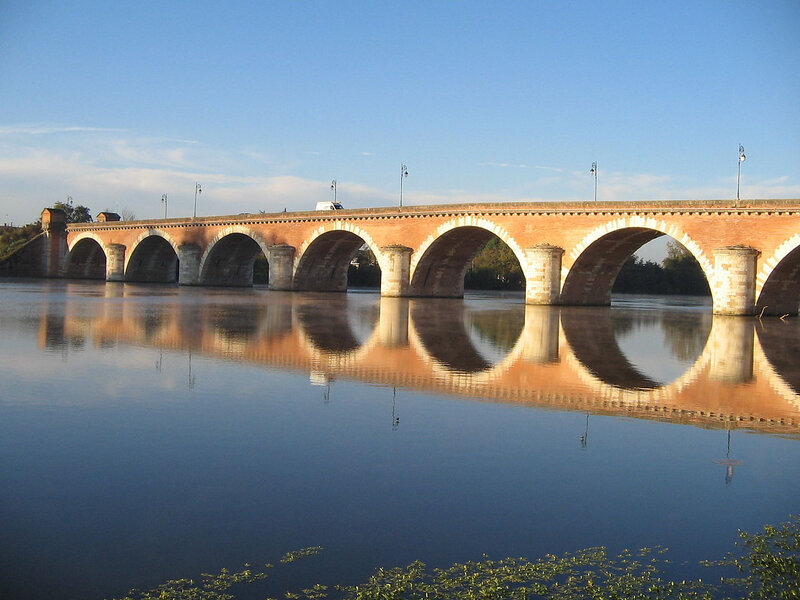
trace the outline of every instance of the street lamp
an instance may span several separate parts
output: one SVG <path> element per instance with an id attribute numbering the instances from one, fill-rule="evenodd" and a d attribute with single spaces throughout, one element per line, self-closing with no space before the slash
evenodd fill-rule
<path id="1" fill-rule="evenodd" d="M 164 209 L 165 211 L 164 216 L 165 220 L 167 217 L 167 211 L 168 203 L 167 199 L 168 197 L 166 193 L 162 195 L 161 200 L 164 205 Z"/>
<path id="2" fill-rule="evenodd" d="M 334 204 L 336 204 L 337 200 L 337 180 L 333 179 L 331 183 L 331 189 L 334 193 Z"/>
<path id="3" fill-rule="evenodd" d="M 401 163 L 400 176 L 400 195 L 399 206 L 402 207 L 403 205 L 403 179 L 408 176 L 408 172 L 406 164 Z"/>
<path id="4" fill-rule="evenodd" d="M 194 201 L 194 207 L 193 218 L 196 217 L 196 213 L 197 197 L 198 193 L 202 193 L 202 191 L 201 184 L 197 183 L 196 184 L 195 188 Z"/>
<path id="5" fill-rule="evenodd" d="M 746 156 L 744 152 L 744 148 L 740 143 L 739 147 L 738 158 L 737 183 L 737 202 L 740 198 L 740 186 L 741 168 L 741 164 L 746 160 Z"/>
<path id="6" fill-rule="evenodd" d="M 591 164 L 590 174 L 594 176 L 594 201 L 597 202 L 597 186 L 598 170 L 597 163 L 596 161 Z"/>

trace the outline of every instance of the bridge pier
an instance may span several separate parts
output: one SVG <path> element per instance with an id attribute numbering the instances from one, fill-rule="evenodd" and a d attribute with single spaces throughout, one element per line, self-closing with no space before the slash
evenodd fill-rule
<path id="1" fill-rule="evenodd" d="M 189 243 L 178 246 L 178 258 L 179 264 L 178 285 L 198 285 L 200 281 L 200 266 L 201 248 L 196 244 L 192 243 Z"/>
<path id="2" fill-rule="evenodd" d="M 409 313 L 409 300 L 404 298 L 392 297 L 381 297 L 379 307 L 378 335 L 381 345 L 388 348 L 403 347 L 408 345 Z"/>
<path id="3" fill-rule="evenodd" d="M 753 379 L 754 339 L 755 341 L 754 319 L 742 319 L 729 316 L 714 316 L 708 342 L 711 351 L 709 369 L 709 377 L 714 380 L 734 385 L 748 383 Z"/>
<path id="4" fill-rule="evenodd" d="M 562 248 L 548 244 L 541 244 L 528 249 L 525 252 L 528 264 L 525 274 L 526 278 L 526 303 L 536 305 L 554 305 L 559 303 L 560 297 L 561 268 L 564 251 Z"/>
<path id="5" fill-rule="evenodd" d="M 106 246 L 106 281 L 113 282 L 119 282 L 124 281 L 125 253 L 126 245 L 113 243 Z"/>
<path id="6" fill-rule="evenodd" d="M 293 268 L 295 249 L 293 246 L 285 244 L 277 244 L 268 248 L 269 278 L 269 290 L 293 290 Z"/>
<path id="7" fill-rule="evenodd" d="M 402 297 L 408 295 L 409 284 L 410 280 L 410 259 L 413 249 L 402 245 L 390 245 L 385 246 L 380 249 L 388 259 L 388 268 L 381 272 L 381 296 L 388 297 Z"/>
<path id="8" fill-rule="evenodd" d="M 712 285 L 713 313 L 720 315 L 752 315 L 755 311 L 755 293 L 757 266 L 757 259 L 761 253 L 756 249 L 746 246 L 730 246 L 714 250 L 714 281 Z"/>
<path id="9" fill-rule="evenodd" d="M 521 340 L 523 344 L 521 358 L 527 362 L 537 364 L 557 363 L 559 358 L 559 329 L 560 319 L 559 308 L 553 308 L 546 306 L 526 305 L 525 310 L 525 317 Z"/>

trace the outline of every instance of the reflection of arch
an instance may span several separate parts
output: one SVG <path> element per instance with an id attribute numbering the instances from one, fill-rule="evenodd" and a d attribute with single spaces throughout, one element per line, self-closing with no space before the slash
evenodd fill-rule
<path id="1" fill-rule="evenodd" d="M 492 237 L 496 236 L 511 249 L 525 273 L 524 255 L 519 245 L 505 229 L 488 220 L 471 216 L 463 216 L 443 224 L 421 244 L 411 259 L 409 295 L 416 296 L 462 297 L 464 289 L 464 276 L 472 258 Z"/>
<path id="2" fill-rule="evenodd" d="M 200 260 L 200 283 L 204 285 L 249 286 L 253 284 L 253 266 L 260 253 L 268 257 L 268 246 L 258 235 L 243 227 L 229 227 L 217 235 L 210 243 Z"/>
<path id="3" fill-rule="evenodd" d="M 523 359 L 530 348 L 530 337 L 524 333 L 532 328 L 532 312 L 539 307 L 524 306 L 525 313 L 523 330 L 517 334 L 514 344 L 499 362 L 493 364 L 478 352 L 465 325 L 463 305 L 462 301 L 450 301 L 446 299 L 416 299 L 411 301 L 409 336 L 409 345 L 425 364 L 430 365 L 435 375 L 444 378 L 459 389 L 464 386 L 485 385 L 500 377 L 519 360 Z"/>
<path id="4" fill-rule="evenodd" d="M 68 278 L 101 279 L 106 279 L 106 270 L 107 258 L 102 240 L 93 233 L 84 233 L 74 239 L 64 260 L 64 276 Z"/>
<path id="5" fill-rule="evenodd" d="M 779 320 L 767 319 L 759 322 L 756 328 L 758 339 L 764 355 L 774 371 L 781 374 L 779 376 L 796 394 L 800 394 L 800 362 L 798 358 L 800 354 L 800 339 L 797 334 L 800 328 L 796 322 L 787 323 Z"/>
<path id="6" fill-rule="evenodd" d="M 372 324 L 371 332 L 364 342 L 354 333 L 350 319 L 351 312 L 348 308 L 348 295 L 333 297 L 322 306 L 317 302 L 295 304 L 293 328 L 297 331 L 301 344 L 309 354 L 315 367 L 321 370 L 342 370 L 360 366 L 376 346 L 381 345 L 381 336 L 377 322 Z"/>
<path id="7" fill-rule="evenodd" d="M 427 354 L 447 370 L 463 373 L 475 373 L 487 370 L 491 365 L 475 348 L 464 326 L 464 307 L 461 301 L 450 302 L 444 300 L 434 303 L 413 303 L 411 309 L 411 322 L 418 337 Z"/>
<path id="8" fill-rule="evenodd" d="M 382 271 L 384 270 L 384 257 L 376 248 L 371 236 L 359 228 L 345 223 L 335 222 L 331 228 L 320 227 L 308 241 L 303 244 L 296 263 L 294 279 L 295 289 L 303 291 L 347 291 L 347 274 L 350 263 L 362 245 L 367 244 L 373 252 Z"/>
<path id="9" fill-rule="evenodd" d="M 720 345 L 711 343 L 712 338 L 726 342 L 728 337 L 722 327 L 714 328 L 714 320 L 706 336 L 702 351 L 693 364 L 681 377 L 664 385 L 640 373 L 630 362 L 618 346 L 611 321 L 610 310 L 566 309 L 561 312 L 562 332 L 566 346 L 570 351 L 565 358 L 576 372 L 580 381 L 597 391 L 601 396 L 624 401 L 651 401 L 671 397 L 696 379 L 699 374 L 707 369 Z M 586 319 L 587 310 L 591 310 L 592 320 Z"/>
<path id="10" fill-rule="evenodd" d="M 609 309 L 592 311 L 592 319 L 587 318 L 586 310 L 562 310 L 561 321 L 564 333 L 575 356 L 589 371 L 606 384 L 626 389 L 653 389 L 661 386 L 658 382 L 640 373 L 630 362 L 618 347 Z"/>
<path id="11" fill-rule="evenodd" d="M 609 305 L 614 282 L 624 262 L 639 248 L 646 243 L 664 235 L 672 237 L 687 249 L 699 263 L 712 289 L 712 281 L 713 265 L 696 243 L 676 226 L 657 219 L 638 216 L 629 216 L 612 221 L 593 230 L 571 251 L 569 255 L 573 262 L 570 268 L 562 267 L 562 285 L 561 300 L 563 304 L 574 305 Z"/>
<path id="12" fill-rule="evenodd" d="M 786 314 L 797 315 L 800 304 L 800 234 L 796 234 L 779 247 L 772 257 L 765 261 L 757 277 L 757 284 L 756 291 L 758 299 L 756 309 L 759 313 L 763 308 L 765 314 L 781 315 Z"/>
<path id="13" fill-rule="evenodd" d="M 178 281 L 178 261 L 177 246 L 169 235 L 157 229 L 152 229 L 140 236 L 132 246 L 133 250 L 126 259 L 125 272 L 125 280 L 132 282 L 173 283 Z"/>

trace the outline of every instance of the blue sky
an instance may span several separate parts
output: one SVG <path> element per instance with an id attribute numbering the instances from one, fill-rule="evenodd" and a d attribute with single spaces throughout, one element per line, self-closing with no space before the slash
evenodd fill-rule
<path id="1" fill-rule="evenodd" d="M 735 198 L 738 144 L 744 144 L 748 159 L 742 166 L 743 198 L 800 198 L 800 1 L 753 2 L 346 2 L 50 2 L 2 0 L 0 5 L 0 222 L 33 222 L 44 207 L 68 197 L 92 210 L 126 211 L 141 219 L 163 217 L 162 193 L 168 194 L 169 217 L 192 214 L 195 182 L 202 183 L 197 215 L 312 209 L 316 201 L 331 199 L 330 180 L 338 179 L 338 198 L 348 207 L 397 205 L 401 162 L 408 164 L 409 176 L 404 182 L 404 204 L 593 199 L 592 161 L 598 161 L 600 200 Z"/>

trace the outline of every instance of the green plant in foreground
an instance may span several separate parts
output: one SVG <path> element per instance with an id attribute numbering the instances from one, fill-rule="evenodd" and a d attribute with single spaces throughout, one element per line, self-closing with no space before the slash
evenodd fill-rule
<path id="1" fill-rule="evenodd" d="M 718 578 L 718 583 L 696 580 L 670 581 L 663 578 L 661 566 L 669 562 L 663 558 L 666 549 L 653 548 L 632 552 L 626 550 L 611 558 L 604 548 L 591 548 L 560 556 L 548 555 L 534 561 L 522 558 L 507 558 L 497 561 L 485 557 L 481 560 L 454 564 L 447 568 L 430 570 L 421 562 L 415 561 L 405 567 L 379 568 L 367 581 L 355 586 L 327 586 L 320 584 L 294 592 L 287 592 L 285 598 L 316 600 L 331 598 L 339 600 L 431 600 L 443 599 L 464 600 L 530 600 L 535 599 L 570 600 L 586 599 L 601 600 L 634 599 L 651 600 L 800 599 L 800 517 L 793 517 L 779 527 L 766 526 L 761 534 L 740 533 L 745 551 L 741 556 L 730 555 L 722 560 L 702 563 L 709 567 L 736 568 L 740 576 Z M 215 575 L 204 574 L 197 582 L 185 579 L 170 581 L 148 592 L 132 592 L 120 600 L 232 600 L 230 589 L 233 585 L 253 583 L 267 578 L 267 572 L 252 572 L 247 564 L 243 570 L 235 573 L 224 570 Z M 287 553 L 280 562 L 285 563 L 320 553 L 320 546 Z"/>

